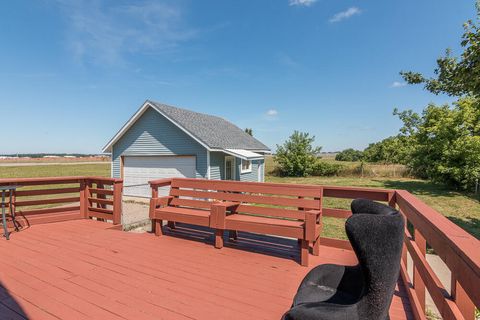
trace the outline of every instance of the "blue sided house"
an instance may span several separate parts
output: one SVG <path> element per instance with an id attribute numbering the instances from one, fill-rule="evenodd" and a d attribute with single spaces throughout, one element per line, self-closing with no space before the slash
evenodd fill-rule
<path id="1" fill-rule="evenodd" d="M 163 178 L 180 177 L 263 182 L 265 155 L 271 153 L 270 149 L 262 143 L 232 123 L 220 117 L 195 112 L 147 100 L 104 147 L 102 151 L 111 153 L 112 169 L 112 177 L 124 179 L 124 194 L 128 196 L 143 197 L 150 197 L 150 188 L 147 181 Z"/>

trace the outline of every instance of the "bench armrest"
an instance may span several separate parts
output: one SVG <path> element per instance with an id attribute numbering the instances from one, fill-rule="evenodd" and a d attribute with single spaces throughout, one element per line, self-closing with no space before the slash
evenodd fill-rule
<path id="1" fill-rule="evenodd" d="M 309 211 L 305 211 L 305 240 L 311 241 L 315 241 L 316 239 L 316 230 L 317 224 L 320 218 L 321 218 L 322 212 L 321 210 L 307 210 Z"/>
<path id="2" fill-rule="evenodd" d="M 154 216 L 154 212 L 156 208 L 168 206 L 173 198 L 172 196 L 162 196 L 164 197 L 152 198 L 150 200 L 150 206 L 149 213 L 151 220 Z"/>
<path id="3" fill-rule="evenodd" d="M 225 219 L 227 211 L 235 212 L 236 208 L 241 204 L 238 202 L 230 202 L 226 201 L 224 202 L 216 202 L 212 203 L 211 207 L 210 220 L 210 227 L 212 228 L 221 229 L 225 229 Z"/>

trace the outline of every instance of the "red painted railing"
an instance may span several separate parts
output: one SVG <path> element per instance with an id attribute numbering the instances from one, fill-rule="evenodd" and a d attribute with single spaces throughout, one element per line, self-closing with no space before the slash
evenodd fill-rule
<path id="1" fill-rule="evenodd" d="M 116 225 L 121 223 L 122 197 L 123 180 L 101 177 L 44 177 L 40 178 L 0 179 L 0 185 L 15 185 L 20 186 L 12 195 L 12 203 L 6 204 L 16 213 L 18 221 L 23 224 L 45 223 L 72 219 L 89 218 L 94 217 L 100 220 L 111 221 Z"/>
<path id="2" fill-rule="evenodd" d="M 405 285 L 413 311 L 414 317 L 418 319 L 426 319 L 426 292 L 427 290 L 443 319 L 464 319 L 471 320 L 475 319 L 475 307 L 480 309 L 480 242 L 462 229 L 406 191 L 396 190 L 349 187 L 304 185 L 305 188 L 323 188 L 322 216 L 343 219 L 348 218 L 351 214 L 351 210 L 324 207 L 327 198 L 351 199 L 362 198 L 385 202 L 401 211 L 410 227 L 405 229 L 405 241 L 401 266 L 401 278 Z M 442 259 L 451 272 L 451 291 L 447 291 L 426 259 L 427 245 Z M 321 245 L 351 249 L 349 242 L 345 240 L 321 237 Z M 170 185 L 171 179 L 161 179 L 150 182 L 153 196 L 158 196 L 158 188 Z M 413 277 L 411 280 L 407 270 L 413 269 Z M 409 230 L 414 230 L 412 235 Z"/>

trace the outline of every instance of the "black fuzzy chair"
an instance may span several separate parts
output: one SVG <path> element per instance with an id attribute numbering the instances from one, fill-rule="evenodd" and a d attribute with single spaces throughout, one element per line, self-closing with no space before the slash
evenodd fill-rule
<path id="1" fill-rule="evenodd" d="M 398 211 L 388 206 L 365 199 L 357 199 L 352 202 L 351 207 L 353 215 L 347 219 L 345 226 L 347 235 L 359 262 L 357 266 L 345 266 L 329 264 L 321 265 L 314 268 L 306 275 L 299 288 L 293 302 L 292 308 L 283 316 L 282 320 L 331 320 L 342 319 L 382 320 L 389 319 L 388 313 L 399 274 L 404 232 L 404 219 Z"/>

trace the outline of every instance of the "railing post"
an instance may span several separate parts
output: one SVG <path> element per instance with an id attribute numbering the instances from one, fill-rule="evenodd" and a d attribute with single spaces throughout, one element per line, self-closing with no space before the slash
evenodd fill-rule
<path id="1" fill-rule="evenodd" d="M 159 226 L 156 225 L 153 220 L 154 216 L 155 205 L 152 205 L 152 199 L 158 198 L 158 185 L 155 185 L 151 184 L 152 194 L 151 201 L 149 209 L 149 217 L 151 221 L 151 231 L 152 233 L 156 233 L 156 228 L 160 228 L 161 231 L 161 225 Z"/>
<path id="2" fill-rule="evenodd" d="M 424 312 L 426 311 L 425 302 L 426 298 L 425 291 L 425 284 L 421 277 L 420 273 L 419 273 L 414 263 L 413 268 L 413 286 L 416 292 L 421 307 Z M 418 229 L 414 229 L 414 240 L 420 251 L 423 257 L 426 257 L 426 241 L 424 237 Z"/>
<path id="3" fill-rule="evenodd" d="M 122 197 L 123 181 L 121 180 L 116 180 L 113 185 L 113 224 L 116 225 L 121 224 L 122 204 Z"/>
<path id="4" fill-rule="evenodd" d="M 461 285 L 457 280 L 454 272 L 452 270 L 451 277 L 451 297 L 455 302 L 463 316 L 467 320 L 471 320 L 475 319 L 475 306 L 471 299 L 468 296 L 464 289 Z"/>
<path id="5" fill-rule="evenodd" d="M 87 180 L 83 179 L 81 180 L 80 181 L 80 213 L 83 218 L 86 219 L 88 218 L 88 205 L 89 189 Z"/>

